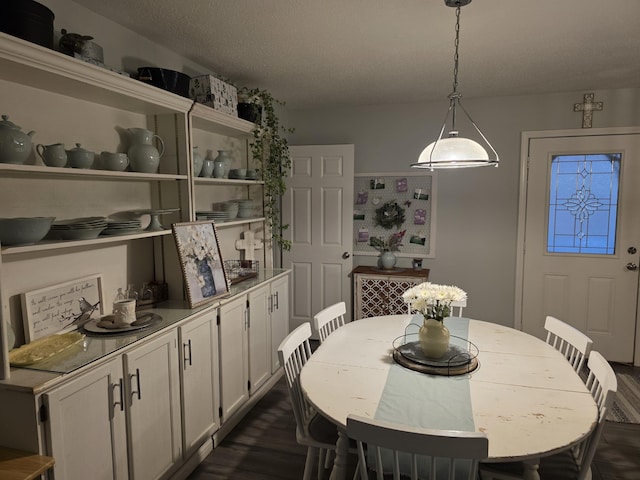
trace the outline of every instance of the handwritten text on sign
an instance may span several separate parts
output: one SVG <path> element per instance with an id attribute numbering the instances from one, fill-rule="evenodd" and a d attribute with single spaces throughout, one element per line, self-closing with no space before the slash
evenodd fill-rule
<path id="1" fill-rule="evenodd" d="M 25 336 L 29 332 L 28 341 L 50 335 L 73 326 L 73 322 L 82 314 L 81 301 L 85 300 L 92 306 L 101 301 L 101 277 L 97 276 L 81 279 L 32 292 L 28 292 L 24 295 L 23 304 L 25 319 Z M 101 313 L 102 309 L 101 307 L 97 311 Z"/>

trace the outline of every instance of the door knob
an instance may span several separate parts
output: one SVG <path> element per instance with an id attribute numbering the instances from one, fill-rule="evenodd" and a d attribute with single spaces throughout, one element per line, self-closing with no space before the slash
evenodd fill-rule
<path id="1" fill-rule="evenodd" d="M 345 259 L 346 259 L 350 258 L 350 254 L 349 252 L 345 252 L 342 254 L 342 258 Z"/>
<path id="2" fill-rule="evenodd" d="M 637 264 L 630 262 L 626 264 L 626 269 L 632 271 L 636 271 L 638 268 Z"/>

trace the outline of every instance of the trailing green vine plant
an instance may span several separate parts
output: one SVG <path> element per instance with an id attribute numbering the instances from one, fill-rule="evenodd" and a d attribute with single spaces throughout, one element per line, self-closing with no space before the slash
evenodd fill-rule
<path id="1" fill-rule="evenodd" d="M 286 189 L 286 179 L 291 166 L 291 159 L 287 140 L 283 135 L 287 133 L 293 133 L 294 129 L 282 126 L 275 111 L 275 104 L 285 106 L 284 102 L 275 99 L 268 91 L 257 88 L 252 89 L 242 88 L 238 96 L 245 96 L 245 101 L 261 108 L 261 118 L 252 132 L 253 138 L 251 145 L 251 152 L 254 160 L 258 165 L 257 169 L 264 182 L 265 192 L 265 200 L 264 209 L 267 222 L 271 230 L 273 240 L 284 250 L 290 250 L 292 242 L 283 238 L 283 231 L 288 228 L 288 224 L 283 225 L 281 221 L 279 202 Z"/>

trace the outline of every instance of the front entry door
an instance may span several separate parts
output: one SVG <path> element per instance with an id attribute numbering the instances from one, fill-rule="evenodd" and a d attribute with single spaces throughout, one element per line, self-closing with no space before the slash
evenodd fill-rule
<path id="1" fill-rule="evenodd" d="M 284 236 L 293 243 L 291 250 L 283 253 L 283 266 L 292 269 L 291 322 L 291 330 L 305 322 L 309 322 L 318 311 L 337 302 L 346 301 L 350 313 L 351 284 L 349 274 L 352 268 L 353 217 L 354 145 L 319 145 L 315 146 L 291 146 L 292 166 L 282 207 L 283 224 L 289 224 Z"/>
<path id="2" fill-rule="evenodd" d="M 636 333 L 638 294 L 638 270 L 640 243 L 640 189 L 637 185 L 640 178 L 640 133 L 598 135 L 582 131 L 578 133 L 545 138 L 529 138 L 528 175 L 525 188 L 526 204 L 525 216 L 521 314 L 523 330 L 541 338 L 545 336 L 543 327 L 546 315 L 552 315 L 574 326 L 594 340 L 594 350 L 600 351 L 609 361 L 633 362 Z"/>

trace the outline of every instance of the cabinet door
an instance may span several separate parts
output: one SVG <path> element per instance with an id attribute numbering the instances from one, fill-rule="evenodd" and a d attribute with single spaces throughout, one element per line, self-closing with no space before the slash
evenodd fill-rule
<path id="1" fill-rule="evenodd" d="M 67 383 L 43 395 L 43 400 L 49 411 L 49 421 L 45 423 L 47 431 L 47 454 L 55 458 L 54 474 L 56 479 L 74 480 L 86 480 L 89 471 L 92 479 L 100 480 L 127 479 L 127 442 L 125 420 L 122 361 L 118 358 Z"/>
<path id="2" fill-rule="evenodd" d="M 158 478 L 170 469 L 181 457 L 179 378 L 179 364 L 177 354 L 177 336 L 175 330 L 145 343 L 124 355 L 128 400 L 128 426 L 130 465 L 130 478 L 134 480 L 146 480 Z"/>
<path id="3" fill-rule="evenodd" d="M 277 350 L 280 344 L 289 333 L 289 276 L 273 281 L 271 285 L 271 298 L 272 302 L 271 317 L 271 365 L 272 373 L 276 372 L 280 366 Z"/>
<path id="4" fill-rule="evenodd" d="M 265 285 L 248 293 L 249 307 L 249 372 L 250 388 L 252 392 L 256 391 L 271 375 L 271 360 L 270 321 L 269 308 L 270 292 L 269 285 Z"/>
<path id="5" fill-rule="evenodd" d="M 390 277 L 388 283 L 388 287 L 386 295 L 387 314 L 391 315 L 396 314 L 405 314 L 408 312 L 408 308 L 402 297 L 403 293 L 410 288 L 426 280 L 418 277 L 410 277 Z"/>
<path id="6" fill-rule="evenodd" d="M 388 314 L 387 298 L 388 280 L 387 276 L 361 275 L 359 274 L 355 276 L 355 288 L 354 292 L 356 309 L 355 314 L 355 319 L 358 319 L 384 315 Z"/>
<path id="7" fill-rule="evenodd" d="M 219 406 L 218 336 L 215 311 L 205 314 L 185 324 L 179 328 L 179 336 L 181 348 L 181 357 L 180 362 L 182 385 L 182 395 L 183 449 L 186 456 L 199 447 L 203 439 L 214 432 L 219 428 Z"/>
<path id="8" fill-rule="evenodd" d="M 248 400 L 248 348 L 246 296 L 242 296 L 223 305 L 219 308 L 219 351 L 222 422 L 226 421 L 238 408 Z"/>

